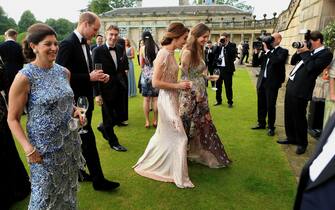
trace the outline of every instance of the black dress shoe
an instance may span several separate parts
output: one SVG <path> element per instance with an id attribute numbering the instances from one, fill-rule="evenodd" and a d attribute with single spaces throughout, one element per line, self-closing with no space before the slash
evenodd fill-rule
<path id="1" fill-rule="evenodd" d="M 222 103 L 222 102 L 218 102 L 213 105 L 216 106 L 223 104 Z"/>
<path id="2" fill-rule="evenodd" d="M 296 154 L 301 155 L 299 154 L 304 154 L 306 150 L 306 146 L 302 146 L 298 145 L 296 150 Z"/>
<path id="3" fill-rule="evenodd" d="M 295 143 L 286 139 L 282 140 L 278 140 L 277 143 L 280 144 L 295 144 Z"/>
<path id="4" fill-rule="evenodd" d="M 85 182 L 85 181 L 87 182 L 92 181 L 92 177 L 87 173 L 83 170 L 80 170 L 79 172 L 78 181 L 81 182 Z"/>
<path id="5" fill-rule="evenodd" d="M 274 136 L 275 134 L 275 130 L 273 129 L 268 129 L 268 131 L 267 135 L 270 136 Z"/>
<path id="6" fill-rule="evenodd" d="M 125 122 L 120 122 L 118 125 L 119 127 L 128 126 L 128 122 L 124 121 Z"/>
<path id="7" fill-rule="evenodd" d="M 117 151 L 123 152 L 127 151 L 127 149 L 121 145 L 114 145 L 110 147 L 113 147 L 111 148 Z"/>
<path id="8" fill-rule="evenodd" d="M 108 137 L 105 131 L 104 127 L 102 123 L 101 122 L 97 128 L 97 130 L 101 132 L 103 136 L 104 139 L 107 140 L 108 140 Z"/>
<path id="9" fill-rule="evenodd" d="M 98 191 L 110 191 L 115 189 L 119 187 L 120 185 L 119 183 L 110 181 L 105 179 L 101 180 L 93 182 L 93 188 Z"/>
<path id="10" fill-rule="evenodd" d="M 251 129 L 256 130 L 261 129 L 265 129 L 265 125 L 263 125 L 257 124 L 257 125 L 251 128 Z"/>

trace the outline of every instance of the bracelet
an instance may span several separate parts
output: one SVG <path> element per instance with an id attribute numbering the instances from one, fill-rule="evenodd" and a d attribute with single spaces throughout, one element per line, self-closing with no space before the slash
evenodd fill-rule
<path id="1" fill-rule="evenodd" d="M 26 157 L 28 157 L 32 155 L 34 152 L 35 154 L 36 148 L 34 147 L 32 151 L 27 154 L 26 153 Z"/>

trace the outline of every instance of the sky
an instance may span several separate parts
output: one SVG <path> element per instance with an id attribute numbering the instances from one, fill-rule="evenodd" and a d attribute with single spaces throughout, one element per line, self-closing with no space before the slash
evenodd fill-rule
<path id="1" fill-rule="evenodd" d="M 30 10 L 35 16 L 36 20 L 44 21 L 48 18 L 52 18 L 56 19 L 61 18 L 65 18 L 73 22 L 77 21 L 79 14 L 79 10 L 87 7 L 89 0 L 0 0 L 0 5 L 4 10 L 8 16 L 14 18 L 17 23 L 25 10 Z M 254 7 L 254 14 L 256 15 L 256 19 L 260 19 L 263 18 L 263 14 L 266 13 L 268 18 L 273 18 L 273 12 L 277 12 L 278 15 L 282 10 L 286 10 L 291 0 L 241 0 Z M 162 5 L 168 5 L 168 2 L 174 3 L 179 1 L 175 0 L 145 0 L 145 5 L 157 6 L 157 4 Z"/>

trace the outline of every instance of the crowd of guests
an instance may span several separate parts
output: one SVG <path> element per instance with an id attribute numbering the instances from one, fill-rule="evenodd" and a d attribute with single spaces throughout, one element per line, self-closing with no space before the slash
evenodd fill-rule
<path id="1" fill-rule="evenodd" d="M 1 154 L 7 161 L 5 167 L 10 181 L 5 183 L 6 201 L 3 205 L 7 208 L 15 201 L 23 199 L 30 193 L 29 209 L 76 209 L 78 181 L 90 181 L 94 189 L 100 191 L 109 191 L 118 188 L 121 184 L 106 179 L 101 166 L 92 125 L 92 117 L 95 101 L 102 109 L 102 122 L 98 128 L 113 150 L 124 152 L 128 149 L 121 145 L 114 131 L 114 126 L 128 126 L 128 99 L 137 94 L 133 60 L 135 56 L 135 50 L 129 39 L 120 38 L 118 26 L 113 25 L 107 26 L 105 36 L 97 34 L 101 24 L 98 16 L 90 12 L 85 12 L 80 15 L 76 29 L 66 38 L 58 44 L 56 32 L 50 26 L 40 23 L 30 26 L 21 47 L 16 41 L 17 32 L 11 29 L 5 32 L 6 41 L 0 45 L 0 76 L 1 80 L 0 115 L 0 134 L 4 139 L 1 144 L 5 151 Z M 144 127 L 149 129 L 152 125 L 156 130 L 143 154 L 133 167 L 137 174 L 152 179 L 165 182 L 173 182 L 178 188 L 194 188 L 188 174 L 187 160 L 196 162 L 212 168 L 220 168 L 230 166 L 231 162 L 224 148 L 210 114 L 206 86 L 209 82 L 217 89 L 215 106 L 222 105 L 222 85 L 224 84 L 228 107 L 233 108 L 233 94 L 232 85 L 236 59 L 241 52 L 240 64 L 248 60 L 249 46 L 247 42 L 238 47 L 231 41 L 228 33 L 222 33 L 215 45 L 209 40 L 210 28 L 201 22 L 188 30 L 182 23 L 170 23 L 159 45 L 148 31 L 143 32 L 138 52 L 138 60 L 141 70 L 138 86 L 143 97 Z M 333 55 L 323 44 L 323 35 L 318 30 L 311 33 L 310 48 L 306 44 L 293 55 L 290 63 L 295 66 L 289 75 L 286 86 L 285 103 L 285 130 L 287 139 L 276 141 L 280 144 L 297 144 L 296 154 L 304 154 L 308 145 L 306 111 L 308 103 L 311 99 L 317 77 L 323 72 L 322 79 L 328 82 L 329 92 L 326 97 L 326 106 L 324 118 L 324 128 L 316 152 L 304 168 L 302 172 L 294 209 L 331 209 L 335 204 L 331 196 L 335 188 L 334 158 L 335 124 L 334 106 L 335 94 L 335 63 L 331 63 Z M 258 122 L 252 129 L 268 129 L 268 136 L 275 136 L 276 103 L 279 89 L 285 81 L 285 66 L 288 56 L 288 50 L 279 46 L 282 39 L 280 33 L 274 33 L 272 44 L 263 43 L 263 55 L 257 84 Z M 30 169 L 30 180 L 16 149 L 12 135 L 16 137 L 26 155 Z M 21 115 L 27 112 L 27 135 L 20 122 Z M 85 110 L 76 103 L 82 97 L 86 98 L 89 105 Z M 181 49 L 180 62 L 176 62 L 175 49 Z M 97 44 L 91 45 L 87 44 L 95 37 Z M 85 129 L 87 133 L 79 133 L 78 129 Z M 149 117 L 151 109 L 153 114 L 152 122 Z M 181 69 L 181 80 L 177 77 Z M 75 122 L 74 127 L 70 123 Z"/>

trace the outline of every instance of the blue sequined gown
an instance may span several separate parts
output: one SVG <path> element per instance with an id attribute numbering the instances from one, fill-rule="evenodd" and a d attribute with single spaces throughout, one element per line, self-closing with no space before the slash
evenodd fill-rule
<path id="1" fill-rule="evenodd" d="M 84 160 L 81 153 L 81 141 L 77 131 L 70 131 L 68 128 L 68 122 L 71 118 L 73 110 L 73 92 L 69 84 L 64 68 L 55 63 L 51 69 L 42 69 L 32 64 L 28 64 L 19 72 L 29 78 L 30 88 L 27 104 L 28 115 L 27 128 L 28 137 L 31 143 L 43 157 L 43 164 L 30 164 L 31 180 L 31 196 L 29 206 L 29 210 L 62 209 L 77 209 L 76 195 L 78 183 L 78 170 L 82 165 Z"/>

